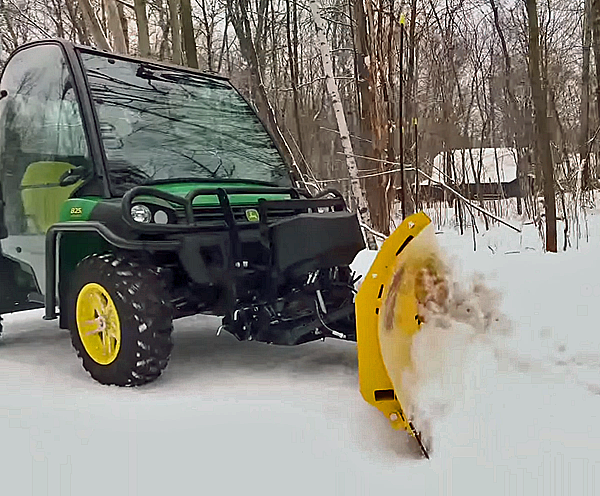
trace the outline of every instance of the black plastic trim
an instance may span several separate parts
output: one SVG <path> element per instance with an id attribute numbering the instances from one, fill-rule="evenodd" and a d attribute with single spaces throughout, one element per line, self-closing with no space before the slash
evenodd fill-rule
<path id="1" fill-rule="evenodd" d="M 110 189 L 105 164 L 106 164 L 102 141 L 101 141 L 98 121 L 88 84 L 87 78 L 78 54 L 71 43 L 65 42 L 62 45 L 70 65 L 74 81 L 84 125 L 89 149 L 94 167 L 95 174 L 102 183 L 104 198 L 111 198 Z"/>
<path id="2" fill-rule="evenodd" d="M 126 250 L 161 251 L 178 251 L 181 245 L 181 241 L 177 240 L 163 240 L 159 241 L 137 240 L 129 240 L 121 237 L 112 232 L 107 226 L 99 222 L 69 222 L 54 224 L 48 231 L 46 235 L 46 251 L 45 255 L 46 273 L 45 312 L 44 320 L 53 320 L 57 318 L 56 310 L 57 240 L 59 234 L 67 232 L 94 232 L 98 234 L 114 247 Z"/>

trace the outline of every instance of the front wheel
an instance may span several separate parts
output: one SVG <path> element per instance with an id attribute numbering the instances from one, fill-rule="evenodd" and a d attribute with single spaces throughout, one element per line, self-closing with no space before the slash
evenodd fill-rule
<path id="1" fill-rule="evenodd" d="M 111 254 L 89 256 L 79 263 L 72 279 L 70 295 L 70 331 L 73 346 L 82 360 L 82 365 L 96 381 L 106 385 L 137 386 L 150 382 L 159 377 L 167 365 L 172 348 L 172 312 L 167 291 L 155 270 L 124 257 Z"/>

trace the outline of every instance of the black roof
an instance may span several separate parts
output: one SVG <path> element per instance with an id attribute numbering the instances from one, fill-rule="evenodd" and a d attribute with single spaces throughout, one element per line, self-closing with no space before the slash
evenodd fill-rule
<path id="1" fill-rule="evenodd" d="M 171 70 L 199 75 L 205 77 L 225 81 L 229 81 L 228 77 L 202 71 L 194 68 L 186 67 L 163 61 L 129 55 L 119 54 L 72 42 L 68 40 L 60 38 L 47 38 L 26 43 L 18 47 L 15 52 L 25 48 L 40 44 L 44 44 L 50 42 L 61 44 L 67 50 L 83 51 L 104 56 L 108 55 L 112 58 L 136 62 L 140 62 Z"/>

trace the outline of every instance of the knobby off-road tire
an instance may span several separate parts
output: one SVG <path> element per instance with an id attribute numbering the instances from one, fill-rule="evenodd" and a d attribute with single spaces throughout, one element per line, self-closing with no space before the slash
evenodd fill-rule
<path id="1" fill-rule="evenodd" d="M 73 346 L 82 360 L 82 365 L 95 380 L 106 385 L 129 386 L 138 386 L 151 382 L 159 377 L 167 365 L 173 345 L 171 337 L 172 329 L 172 310 L 167 292 L 155 269 L 113 254 L 91 255 L 81 261 L 76 268 L 70 287 L 69 298 L 69 327 Z M 106 360 L 98 360 L 98 352 L 90 354 L 83 343 L 88 341 L 88 332 L 80 314 L 78 319 L 78 298 L 89 293 L 89 288 L 95 289 L 105 296 L 103 301 L 110 300 L 117 316 L 120 329 L 120 342 L 116 356 L 108 359 L 110 363 L 99 363 Z M 78 321 L 82 322 L 80 331 Z"/>

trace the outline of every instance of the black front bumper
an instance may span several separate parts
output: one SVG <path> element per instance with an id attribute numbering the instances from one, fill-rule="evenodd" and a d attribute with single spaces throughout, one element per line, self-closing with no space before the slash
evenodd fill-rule
<path id="1" fill-rule="evenodd" d="M 187 276 L 196 284 L 210 284 L 224 287 L 229 296 L 227 307 L 232 307 L 245 286 L 245 281 L 252 281 L 266 300 L 278 297 L 278 288 L 292 280 L 304 277 L 311 272 L 332 267 L 349 265 L 357 254 L 365 245 L 356 215 L 347 211 L 343 197 L 337 192 L 329 191 L 316 198 L 302 198 L 297 190 L 290 188 L 221 188 L 193 190 L 184 198 L 149 187 L 140 186 L 132 189 L 123 198 L 121 204 L 122 218 L 127 227 L 120 235 L 101 221 L 57 223 L 47 232 L 46 249 L 46 319 L 56 318 L 56 278 L 57 236 L 65 232 L 95 232 L 116 248 L 124 250 L 176 254 Z M 141 224 L 132 219 L 131 210 L 134 200 L 142 196 L 159 198 L 179 207 L 184 214 L 177 224 Z M 259 222 L 239 222 L 228 198 L 233 194 L 275 194 L 290 194 L 291 200 L 258 200 Z M 204 223 L 195 217 L 193 202 L 199 195 L 214 195 L 219 199 L 218 213 L 223 221 L 220 226 L 213 223 Z M 327 193 L 332 193 L 334 198 L 326 198 Z"/>

